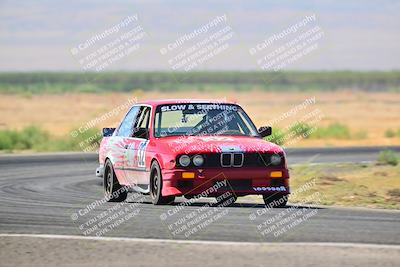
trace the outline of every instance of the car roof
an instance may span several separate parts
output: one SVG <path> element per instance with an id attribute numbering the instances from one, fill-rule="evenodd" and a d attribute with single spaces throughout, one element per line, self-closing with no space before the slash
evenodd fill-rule
<path id="1" fill-rule="evenodd" d="M 237 103 L 233 101 L 229 101 L 225 99 L 218 100 L 194 99 L 163 99 L 159 100 L 150 100 L 138 102 L 137 104 L 143 104 L 150 105 L 154 107 L 158 106 L 159 105 L 177 104 L 194 103 L 207 103 L 214 104 L 212 103 L 219 104 L 237 104 Z"/>

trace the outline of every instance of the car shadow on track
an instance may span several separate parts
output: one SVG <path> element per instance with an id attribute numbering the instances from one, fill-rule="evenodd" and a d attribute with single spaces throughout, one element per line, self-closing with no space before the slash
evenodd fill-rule
<path id="1" fill-rule="evenodd" d="M 251 203 L 235 203 L 228 206 L 226 207 L 229 208 L 250 208 L 261 209 L 267 207 L 263 204 Z M 296 209 L 304 209 L 302 208 L 319 210 L 322 209 L 327 209 L 323 207 L 300 205 L 289 204 L 284 207 L 277 207 L 273 209 L 285 209 L 289 208 Z M 200 202 L 196 202 L 192 203 L 184 206 L 193 207 L 203 207 L 207 205 L 211 207 L 218 207 L 218 203 L 204 201 Z M 186 202 L 180 201 L 175 201 L 175 202 L 164 205 L 162 206 L 178 206 Z M 150 201 L 145 200 L 147 201 L 140 202 L 130 201 L 127 203 L 136 203 L 149 205 L 153 205 L 154 204 Z"/>
<path id="2" fill-rule="evenodd" d="M 239 208 L 255 208 L 259 209 L 261 208 L 265 208 L 267 207 L 263 204 L 245 203 L 235 203 L 228 207 Z M 309 206 L 299 205 L 291 205 L 289 204 L 284 207 L 274 207 L 274 209 L 285 209 L 289 208 L 296 209 L 304 209 L 302 208 L 311 209 L 318 209 L 316 210 L 322 209 L 326 209 L 322 207 Z"/>

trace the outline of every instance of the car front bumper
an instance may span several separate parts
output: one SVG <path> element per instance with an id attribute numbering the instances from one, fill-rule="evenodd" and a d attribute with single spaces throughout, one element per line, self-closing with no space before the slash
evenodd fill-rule
<path id="1" fill-rule="evenodd" d="M 289 174 L 287 169 L 281 168 L 227 168 L 225 169 L 217 168 L 211 169 L 184 169 L 162 170 L 163 180 L 163 186 L 162 193 L 164 196 L 173 195 L 177 196 L 186 195 L 197 195 L 206 193 L 209 197 L 218 196 L 226 192 L 234 192 L 237 196 L 252 195 L 267 195 L 278 194 L 286 195 L 290 193 L 289 182 Z M 282 172 L 281 177 L 270 177 L 275 172 Z M 184 177 L 191 177 L 189 178 L 182 178 Z"/>

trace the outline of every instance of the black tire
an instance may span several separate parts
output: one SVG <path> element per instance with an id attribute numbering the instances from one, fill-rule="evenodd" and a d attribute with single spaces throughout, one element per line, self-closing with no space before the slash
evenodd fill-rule
<path id="1" fill-rule="evenodd" d="M 160 205 L 171 204 L 175 201 L 175 196 L 162 196 L 162 186 L 163 186 L 161 170 L 158 163 L 154 161 L 151 166 L 150 177 L 150 194 L 152 201 L 154 205 Z"/>
<path id="2" fill-rule="evenodd" d="M 288 199 L 288 195 L 276 194 L 272 195 L 263 195 L 263 199 L 266 206 L 268 207 L 275 208 L 279 208 L 286 207 Z"/>
<path id="3" fill-rule="evenodd" d="M 128 192 L 127 193 L 126 187 L 124 191 L 122 187 L 119 183 L 114 171 L 111 161 L 107 160 L 105 167 L 103 182 L 104 194 L 108 202 L 121 202 L 125 200 L 126 200 Z"/>

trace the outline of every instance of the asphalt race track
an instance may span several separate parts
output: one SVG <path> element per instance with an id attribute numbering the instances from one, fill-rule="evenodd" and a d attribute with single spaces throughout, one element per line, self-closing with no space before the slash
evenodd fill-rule
<path id="1" fill-rule="evenodd" d="M 356 244 L 400 245 L 400 212 L 351 208 L 309 207 L 290 206 L 293 213 L 311 214 L 306 220 L 277 235 L 275 230 L 269 233 L 261 234 L 260 227 L 268 218 L 278 218 L 287 208 L 268 210 L 267 214 L 258 215 L 264 210 L 260 199 L 259 204 L 240 201 L 231 207 L 217 208 L 215 206 L 203 207 L 209 200 L 182 208 L 178 203 L 186 200 L 180 197 L 174 206 L 152 206 L 147 196 L 138 196 L 119 207 L 132 216 L 101 235 L 107 237 L 177 240 L 193 240 L 239 242 L 263 242 L 286 243 L 291 242 Z M 82 236 L 96 236 L 99 228 L 90 232 L 85 232 L 94 224 L 89 220 L 101 216 L 117 205 L 116 203 L 103 203 L 93 208 L 93 204 L 102 199 L 101 179 L 94 177 L 94 171 L 97 165 L 95 154 L 48 154 L 37 156 L 0 156 L 0 235 L 1 241 L 0 250 L 4 249 L 4 234 L 36 234 Z M 378 153 L 382 148 L 308 149 L 289 150 L 287 154 L 291 164 L 308 162 L 312 163 L 327 162 L 366 162 L 375 160 Z M 203 214 L 214 211 L 214 221 L 189 235 L 187 231 L 173 232 L 181 225 L 180 218 L 190 218 L 192 214 Z M 394 252 L 399 260 L 399 248 Z M 395 150 L 400 151 L 399 146 Z"/>

